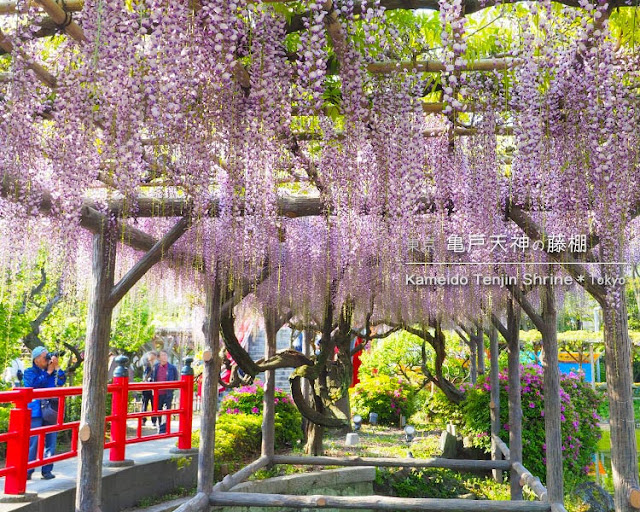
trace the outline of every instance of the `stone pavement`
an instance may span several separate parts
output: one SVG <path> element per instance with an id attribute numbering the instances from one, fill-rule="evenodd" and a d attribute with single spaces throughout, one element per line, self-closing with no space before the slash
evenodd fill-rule
<path id="1" fill-rule="evenodd" d="M 36 468 L 31 481 L 27 481 L 27 492 L 37 492 L 39 499 L 44 499 L 76 487 L 77 458 L 73 458 L 54 463 L 53 472 L 57 478 L 50 480 L 42 480 L 40 468 Z M 176 456 L 169 451 L 176 446 L 177 438 L 170 438 L 127 445 L 126 452 L 126 458 L 134 461 L 136 466 L 152 463 L 172 458 Z M 20 509 L 25 503 L 0 503 L 0 512 L 9 512 Z M 126 468 L 115 468 L 103 466 L 103 477 L 119 472 Z M 147 427 L 143 429 L 143 435 L 152 435 L 156 433 L 156 428 L 148 426 L 152 423 L 148 420 Z M 200 429 L 200 415 L 193 414 L 193 430 Z M 174 420 L 171 426 L 172 431 L 178 430 L 178 421 Z M 127 427 L 136 428 L 136 421 L 129 421 Z M 103 461 L 108 462 L 109 452 L 105 449 Z M 0 478 L 0 491 L 4 490 L 4 478 Z"/>

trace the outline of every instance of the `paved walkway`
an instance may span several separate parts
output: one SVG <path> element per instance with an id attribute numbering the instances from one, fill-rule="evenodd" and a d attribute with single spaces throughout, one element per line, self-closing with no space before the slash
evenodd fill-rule
<path id="1" fill-rule="evenodd" d="M 45 498 L 52 495 L 76 487 L 77 463 L 77 457 L 54 463 L 53 472 L 57 478 L 50 480 L 42 480 L 40 468 L 36 468 L 32 480 L 27 482 L 27 492 L 37 492 L 39 498 Z M 134 461 L 138 465 L 154 462 L 175 456 L 170 453 L 171 448 L 176 447 L 177 437 L 170 438 L 127 445 L 126 452 L 126 458 Z M 24 504 L 14 504 L 0 503 L 0 512 L 9 512 L 19 508 Z M 102 467 L 103 476 L 120 471 L 121 468 Z M 200 429 L 200 415 L 193 414 L 193 430 Z M 148 420 L 147 427 L 143 429 L 143 434 L 152 435 L 158 429 L 148 426 L 152 423 Z M 174 431 L 178 429 L 178 421 L 174 420 L 170 430 Z M 0 493 L 4 488 L 4 478 L 0 478 Z M 132 421 L 127 424 L 132 428 L 136 428 L 137 421 Z M 104 455 L 104 462 L 108 461 L 109 453 L 106 449 Z"/>

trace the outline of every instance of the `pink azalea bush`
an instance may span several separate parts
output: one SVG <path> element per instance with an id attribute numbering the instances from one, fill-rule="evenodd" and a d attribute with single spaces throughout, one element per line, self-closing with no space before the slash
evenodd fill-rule
<path id="1" fill-rule="evenodd" d="M 584 477 L 601 436 L 597 423 L 600 417 L 595 413 L 603 397 L 593 390 L 583 377 L 573 373 L 561 374 L 560 385 L 562 445 L 565 475 L 575 478 Z M 546 466 L 545 423 L 543 373 L 541 366 L 529 365 L 521 369 L 521 394 L 523 418 L 523 463 L 533 474 L 545 480 Z M 461 431 L 472 439 L 474 445 L 490 451 L 490 383 L 481 377 L 475 387 L 468 389 L 467 394 L 462 406 L 462 418 Z M 499 437 L 508 442 L 508 377 L 505 370 L 500 375 L 500 400 L 501 422 L 504 427 Z"/>
<path id="2" fill-rule="evenodd" d="M 276 387 L 274 402 L 275 407 L 276 446 L 292 446 L 302 437 L 302 418 L 290 395 Z M 240 387 L 233 390 L 224 397 L 220 405 L 220 416 L 262 416 L 264 391 L 263 383 L 258 381 L 254 384 Z"/>

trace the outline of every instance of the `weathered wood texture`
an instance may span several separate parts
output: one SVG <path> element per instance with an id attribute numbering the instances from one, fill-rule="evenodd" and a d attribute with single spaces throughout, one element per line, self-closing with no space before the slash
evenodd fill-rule
<path id="1" fill-rule="evenodd" d="M 499 437 L 501 427 L 500 414 L 500 401 L 499 360 L 498 334 L 495 326 L 491 325 L 489 332 L 490 344 L 490 407 L 491 429 L 492 438 L 491 445 L 491 456 L 492 460 L 502 460 L 502 454 L 499 449 L 495 438 Z M 503 479 L 502 471 L 498 470 L 492 470 L 493 477 L 496 482 L 502 483 Z"/>
<path id="2" fill-rule="evenodd" d="M 550 284 L 541 289 L 542 316 L 542 325 L 537 326 L 542 335 L 542 340 L 544 356 L 543 366 L 544 370 L 544 399 L 546 446 L 546 480 L 548 488 L 548 498 L 550 502 L 563 504 L 564 499 L 561 418 L 560 385 L 557 334 L 557 319 L 555 298 L 553 286 Z"/>
<path id="3" fill-rule="evenodd" d="M 209 350 L 211 357 L 204 364 L 202 386 L 202 405 L 200 439 L 198 465 L 198 477 L 197 486 L 198 492 L 208 494 L 212 492 L 214 481 L 214 458 L 216 418 L 218 399 L 218 391 L 220 367 L 220 311 L 221 293 L 218 281 L 207 283 L 206 298 L 206 315 L 203 330 L 205 338 L 205 350 Z"/>
<path id="4" fill-rule="evenodd" d="M 272 460 L 268 457 L 262 456 L 237 472 L 233 474 L 225 476 L 223 480 L 217 483 L 213 488 L 212 493 L 228 491 L 237 485 L 247 480 L 252 475 L 260 469 L 270 464 Z"/>
<path id="5" fill-rule="evenodd" d="M 209 501 L 209 495 L 202 492 L 198 492 L 193 498 L 188 501 L 177 508 L 174 512 L 209 512 L 210 508 Z"/>
<path id="6" fill-rule="evenodd" d="M 508 360 L 508 378 L 509 388 L 508 392 L 509 406 L 509 437 L 510 459 L 512 463 L 522 463 L 522 419 L 520 373 L 520 353 L 519 338 L 520 308 L 512 298 L 507 302 Z M 521 487 L 516 472 L 512 468 L 510 484 L 512 500 L 522 500 L 523 496 Z"/>
<path id="7" fill-rule="evenodd" d="M 541 288 L 541 313 L 538 314 L 521 289 L 515 286 L 509 287 L 511 293 L 537 328 L 541 332 L 543 349 L 545 432 L 546 451 L 544 455 L 546 459 L 547 482 L 549 483 L 549 501 L 556 503 L 562 503 L 564 498 L 563 483 L 561 416 L 560 391 L 558 358 L 557 335 L 557 320 L 554 290 L 553 285 L 549 284 Z"/>
<path id="8" fill-rule="evenodd" d="M 443 468 L 459 470 L 487 470 L 496 469 L 507 470 L 511 468 L 510 462 L 505 460 L 492 461 L 488 460 L 474 460 L 435 458 L 427 459 L 403 458 L 376 458 L 312 456 L 296 456 L 274 455 L 271 460 L 275 464 L 312 465 L 351 466 L 398 467 L 422 467 Z"/>
<path id="9" fill-rule="evenodd" d="M 83 380 L 83 391 L 80 424 L 90 426 L 90 437 L 85 441 L 79 443 L 79 449 L 76 494 L 76 511 L 81 512 L 100 512 L 102 469 L 108 370 L 108 359 L 112 309 L 107 302 L 114 282 L 114 269 L 116 257 L 116 236 L 111 226 L 105 224 L 102 228 L 102 233 L 95 234 L 93 238 L 92 286 L 87 323 Z"/>
<path id="10" fill-rule="evenodd" d="M 510 450 L 509 448 L 504 441 L 497 436 L 492 434 L 492 440 L 495 442 L 496 446 L 500 451 L 505 458 L 505 459 L 509 460 L 510 458 Z"/>
<path id="11" fill-rule="evenodd" d="M 483 326 L 479 325 L 476 332 L 477 356 L 478 359 L 477 364 L 478 372 L 480 375 L 484 375 L 486 370 L 485 359 L 485 350 L 484 331 Z"/>
<path id="12" fill-rule="evenodd" d="M 109 303 L 113 308 L 134 285 L 138 282 L 140 278 L 166 255 L 169 249 L 189 228 L 191 224 L 191 219 L 189 215 L 180 219 L 167 234 L 150 248 L 144 255 L 121 279 L 112 290 L 109 299 Z"/>
<path id="13" fill-rule="evenodd" d="M 633 490 L 638 489 L 638 460 L 632 395 L 631 344 L 628 334 L 627 315 L 624 287 L 618 290 L 618 306 L 612 305 L 607 301 L 603 301 L 605 355 L 607 382 L 607 390 L 609 398 L 612 468 L 615 492 L 614 499 L 616 512 L 630 512 L 634 510 L 629 499 Z"/>
<path id="14" fill-rule="evenodd" d="M 512 468 L 518 476 L 518 482 L 521 487 L 528 486 L 541 501 L 547 501 L 548 491 L 541 482 L 539 478 L 533 475 L 519 462 L 513 462 Z"/>
<path id="15" fill-rule="evenodd" d="M 275 370 L 265 371 L 265 379 L 263 401 L 262 439 L 261 454 L 264 458 L 274 456 L 275 444 Z M 277 311 L 270 308 L 265 308 L 264 315 L 266 336 L 265 343 L 265 360 L 268 360 L 276 354 L 276 338 L 278 329 L 277 325 Z"/>
<path id="16" fill-rule="evenodd" d="M 217 506 L 252 506 L 282 508 L 327 508 L 388 510 L 444 512 L 474 512 L 478 511 L 507 512 L 547 512 L 551 510 L 550 504 L 536 501 L 480 501 L 459 499 L 403 498 L 380 496 L 298 496 L 275 494 L 224 492 L 210 495 L 210 504 Z"/>

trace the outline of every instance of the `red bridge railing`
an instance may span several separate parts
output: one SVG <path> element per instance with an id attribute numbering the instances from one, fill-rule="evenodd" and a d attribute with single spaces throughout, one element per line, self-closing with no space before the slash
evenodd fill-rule
<path id="1" fill-rule="evenodd" d="M 180 381 L 130 383 L 126 366 L 128 358 L 121 356 L 115 359 L 119 366 L 114 373 L 113 383 L 108 385 L 107 391 L 112 397 L 111 411 L 105 418 L 105 427 L 109 427 L 109 437 L 105 434 L 104 448 L 109 450 L 109 461 L 114 462 L 125 461 L 126 445 L 173 437 L 177 437 L 177 448 L 187 450 L 191 448 L 193 408 L 193 395 L 194 377 L 191 365 L 193 358 L 186 358 Z M 0 434 L 0 443 L 4 442 L 7 446 L 5 467 L 0 469 L 0 477 L 5 477 L 4 494 L 24 494 L 26 490 L 27 470 L 51 463 L 75 457 L 78 453 L 79 421 L 65 422 L 65 402 L 67 397 L 82 396 L 82 387 L 35 388 L 15 388 L 10 391 L 0 392 L 0 403 L 14 403 L 10 412 L 8 432 Z M 56 424 L 31 429 L 31 410 L 27 405 L 34 399 L 40 400 L 58 398 L 58 415 Z M 68 451 L 44 459 L 45 439 L 47 433 L 71 430 L 71 443 Z M 152 410 L 143 412 L 129 412 L 129 393 L 153 390 Z M 166 421 L 166 432 L 142 436 L 142 419 L 149 416 L 164 417 Z M 160 390 L 179 390 L 178 408 L 158 410 L 159 394 Z M 31 436 L 38 436 L 38 448 L 35 460 L 29 461 L 29 444 Z M 136 435 L 127 436 L 127 420 L 137 420 Z M 178 415 L 179 422 L 177 431 L 171 431 L 171 418 Z"/>

